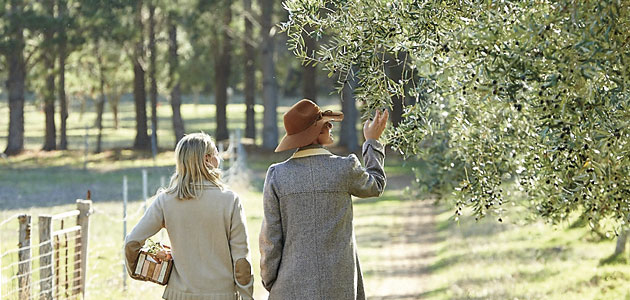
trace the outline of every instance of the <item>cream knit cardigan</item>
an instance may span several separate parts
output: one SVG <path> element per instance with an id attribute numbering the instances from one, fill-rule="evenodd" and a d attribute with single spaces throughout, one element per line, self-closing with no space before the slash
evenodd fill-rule
<path id="1" fill-rule="evenodd" d="M 219 189 L 210 182 L 205 182 L 203 191 L 198 198 L 187 200 L 179 200 L 173 194 L 159 193 L 142 218 L 125 239 L 125 255 L 127 270 L 131 276 L 136 266 L 140 248 L 148 238 L 154 235 L 162 228 L 166 228 L 171 244 L 174 264 L 169 281 L 163 295 L 163 299 L 176 300 L 237 300 L 239 294 L 244 299 L 253 299 L 253 274 L 247 286 L 240 285 L 235 278 L 235 263 L 243 257 L 249 262 L 251 275 L 251 260 L 249 251 L 246 221 L 242 206 L 238 196 L 232 191 Z"/>

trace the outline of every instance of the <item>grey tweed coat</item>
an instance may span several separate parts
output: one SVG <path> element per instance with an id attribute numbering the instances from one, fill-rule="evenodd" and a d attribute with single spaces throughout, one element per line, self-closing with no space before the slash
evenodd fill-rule
<path id="1" fill-rule="evenodd" d="M 259 239 L 261 256 L 261 275 L 264 287 L 270 292 L 269 299 L 337 300 L 354 299 L 365 299 L 362 275 L 357 254 L 353 223 L 353 209 L 351 196 L 364 197 L 373 197 L 381 195 L 387 182 L 383 168 L 384 154 L 384 147 L 377 140 L 368 140 L 363 144 L 362 153 L 367 168 L 363 168 L 356 155 L 342 157 L 330 154 L 293 158 L 269 167 L 264 186 L 264 215 Z"/>

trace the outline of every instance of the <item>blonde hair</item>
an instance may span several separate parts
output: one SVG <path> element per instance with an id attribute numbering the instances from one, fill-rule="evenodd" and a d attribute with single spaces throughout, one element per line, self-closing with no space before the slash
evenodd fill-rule
<path id="1" fill-rule="evenodd" d="M 209 181 L 222 190 L 224 185 L 220 178 L 220 170 L 205 163 L 205 155 L 219 155 L 212 138 L 207 134 L 202 132 L 186 135 L 179 141 L 175 149 L 176 169 L 170 180 L 169 186 L 164 191 L 168 193 L 176 193 L 178 199 L 186 200 L 196 198 L 204 187 L 204 180 Z"/>

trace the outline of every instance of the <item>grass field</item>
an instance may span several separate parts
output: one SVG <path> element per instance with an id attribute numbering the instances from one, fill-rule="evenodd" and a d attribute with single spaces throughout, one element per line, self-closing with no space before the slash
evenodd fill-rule
<path id="1" fill-rule="evenodd" d="M 154 284 L 139 282 L 127 278 L 127 291 L 123 290 L 122 256 L 121 252 L 123 236 L 121 182 L 123 176 L 128 176 L 130 198 L 128 224 L 128 232 L 141 216 L 143 203 L 141 199 L 141 166 L 144 165 L 149 171 L 149 187 L 154 192 L 159 186 L 159 178 L 169 174 L 174 166 L 168 164 L 172 152 L 161 154 L 156 163 L 159 167 L 152 167 L 153 161 L 149 158 L 142 159 L 136 158 L 132 165 L 130 161 L 118 163 L 116 168 L 111 167 L 112 161 L 105 160 L 95 161 L 87 171 L 77 168 L 61 166 L 43 167 L 39 163 L 51 158 L 47 156 L 36 158 L 31 154 L 11 158 L 13 166 L 9 168 L 5 162 L 0 165 L 0 179 L 4 196 L 0 198 L 3 209 L 0 213 L 0 221 L 18 213 L 30 213 L 35 221 L 38 214 L 53 214 L 75 209 L 74 199 L 83 197 L 86 190 L 90 189 L 93 194 L 95 213 L 91 216 L 88 282 L 88 291 L 91 299 L 157 299 L 161 294 L 162 288 Z M 262 217 L 262 183 L 266 167 L 272 162 L 269 155 L 254 155 L 248 159 L 257 161 L 247 175 L 251 180 L 250 184 L 232 187 L 243 197 L 248 223 L 255 275 L 257 279 L 255 290 L 260 299 L 266 295 L 260 283 L 259 269 L 258 238 Z M 16 227 L 17 221 L 6 224 L 1 230 L 2 236 L 1 250 L 5 251 L 17 243 Z M 389 173 L 394 176 L 401 176 L 407 173 L 400 160 L 394 159 Z M 81 164 L 73 161 L 72 153 L 58 152 L 53 161 L 67 161 L 69 166 Z M 401 189 L 397 189 L 386 193 L 389 198 L 396 198 Z M 38 238 L 36 234 L 37 228 L 34 220 L 33 229 L 33 245 Z M 8 194 L 19 194 L 21 199 L 11 199 Z M 159 240 L 164 236 L 160 232 L 154 240 Z M 4 274 L 7 278 L 17 267 Z M 276 162 L 284 158 L 277 157 Z"/>
<path id="2" fill-rule="evenodd" d="M 628 299 L 630 291 L 626 284 L 630 276 L 627 265 L 622 261 L 605 264 L 601 262 L 614 250 L 614 240 L 601 239 L 584 228 L 571 228 L 567 224 L 555 227 L 537 222 L 525 223 L 519 217 L 524 213 L 516 208 L 500 223 L 490 219 L 475 222 L 472 218 L 462 218 L 459 223 L 452 220 L 452 212 L 439 205 L 432 205 L 432 200 L 416 199 L 404 186 L 409 174 L 398 158 L 390 157 L 387 162 L 387 172 L 391 182 L 382 198 L 360 199 L 355 200 L 355 224 L 367 293 L 374 299 Z M 91 218 L 91 230 L 88 290 L 91 299 L 158 299 L 163 289 L 156 285 L 127 279 L 127 291 L 122 290 L 122 205 L 120 198 L 102 199 L 94 192 L 95 213 Z M 120 179 L 123 174 L 129 175 L 131 202 L 128 230 L 136 223 L 142 210 L 140 183 L 140 168 L 135 166 L 102 171 L 98 166 L 88 171 L 65 167 L 27 168 L 23 165 L 18 171 L 28 173 L 29 179 L 37 183 L 30 189 L 22 183 L 21 176 L 14 176 L 16 170 L 1 169 L 0 174 L 3 189 L 7 186 L 16 187 L 24 202 L 0 213 L 0 221 L 17 212 L 28 212 L 34 215 L 56 213 L 73 209 L 74 196 L 51 203 L 28 207 L 28 203 L 38 203 L 43 192 L 74 183 L 91 181 L 92 187 L 120 192 Z M 266 297 L 259 280 L 259 258 L 257 240 L 261 219 L 261 192 L 264 169 L 254 166 L 249 175 L 251 185 L 233 187 L 245 200 L 256 281 L 256 295 L 260 298 Z M 403 281 L 410 278 L 420 278 L 420 291 L 409 294 L 397 294 L 398 288 L 388 288 L 390 280 Z M 425 251 L 423 255 L 409 253 L 393 257 L 391 252 L 403 249 L 390 246 L 402 236 L 407 243 L 415 243 Z M 144 159 L 149 170 L 150 186 L 157 188 L 159 184 L 158 175 L 169 173 L 171 166 L 153 167 L 151 159 Z M 422 224 L 410 223 L 413 203 L 425 203 L 424 210 L 415 213 L 431 217 L 433 222 Z M 6 248 L 10 244 L 7 233 L 15 240 L 15 227 L 7 229 L 8 223 L 3 230 L 2 246 Z M 271 162 L 255 155 L 249 159 L 256 159 L 261 166 Z M 162 235 L 158 234 L 155 239 L 160 240 Z"/>
<path id="3" fill-rule="evenodd" d="M 445 237 L 436 245 L 435 260 L 428 269 L 435 281 L 426 298 L 431 299 L 630 299 L 630 289 L 627 284 L 630 277 L 630 270 L 626 262 L 627 256 L 607 262 L 615 247 L 614 240 L 604 239 L 582 227 L 574 228 L 566 224 L 556 227 L 538 222 L 527 224 L 522 222 L 518 209 L 514 209 L 508 221 L 502 224 L 490 219 L 476 223 L 473 218 L 466 218 L 458 224 L 453 222 L 451 210 L 438 215 L 437 230 Z"/>
<path id="4" fill-rule="evenodd" d="M 354 203 L 357 242 L 369 299 L 630 299 L 628 254 L 614 260 L 606 260 L 614 249 L 614 240 L 603 238 L 582 227 L 573 227 L 568 224 L 553 226 L 537 222 L 525 222 L 526 212 L 518 206 L 511 208 L 501 224 L 491 217 L 476 223 L 472 217 L 463 217 L 456 223 L 452 218 L 452 211 L 443 204 L 433 205 L 434 200 L 407 187 L 411 181 L 410 163 L 406 164 L 390 153 L 385 164 L 389 180 L 385 194 L 381 198 L 356 199 Z M 141 169 L 148 169 L 150 194 L 160 186 L 160 178 L 169 176 L 173 169 L 169 108 L 164 105 L 160 107 L 160 146 L 162 150 L 154 161 L 149 154 L 126 150 L 133 141 L 133 114 L 121 113 L 121 128 L 113 130 L 111 115 L 105 114 L 106 129 L 104 153 L 88 155 L 87 170 L 83 170 L 83 124 L 77 114 L 71 114 L 71 151 L 40 152 L 43 132 L 43 114 L 30 105 L 27 109 L 27 151 L 21 155 L 0 160 L 0 222 L 17 213 L 30 213 L 36 221 L 37 214 L 52 214 L 74 209 L 74 199 L 83 198 L 89 188 L 93 194 L 95 212 L 91 217 L 88 286 L 88 299 L 159 299 L 163 288 L 153 284 L 126 279 L 127 289 L 123 291 L 122 246 L 123 233 L 122 212 L 122 176 L 128 176 L 130 198 L 128 230 L 137 222 L 142 212 Z M 286 159 L 288 154 L 263 153 L 248 147 L 248 183 L 232 187 L 244 200 L 256 279 L 255 292 L 258 300 L 267 297 L 260 283 L 259 269 L 258 236 L 262 215 L 261 193 L 264 174 L 269 164 Z M 214 127 L 213 110 L 210 104 L 185 104 L 184 108 L 188 132 L 202 130 L 212 133 Z M 0 226 L 0 254 L 17 244 L 16 220 Z M 244 105 L 229 105 L 230 128 L 243 128 Z M 0 149 L 6 145 L 6 118 L 0 120 Z M 3 270 L 3 279 L 15 271 L 12 266 Z M 0 115 L 8 115 L 4 101 L 0 107 Z M 93 113 L 87 111 L 82 120 L 93 120 Z M 5 290 L 11 287 L 11 283 L 0 282 Z M 126 103 L 123 108 L 131 112 L 132 104 Z M 90 130 L 90 144 L 95 132 Z M 34 241 L 38 238 L 33 227 Z M 163 238 L 161 232 L 154 240 Z"/>

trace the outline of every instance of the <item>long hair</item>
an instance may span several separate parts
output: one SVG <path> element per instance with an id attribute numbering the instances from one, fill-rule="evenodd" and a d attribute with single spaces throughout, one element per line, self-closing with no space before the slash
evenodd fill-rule
<path id="1" fill-rule="evenodd" d="M 204 179 L 217 186 L 218 188 L 223 189 L 224 185 L 220 177 L 220 170 L 205 163 L 205 155 L 218 155 L 214 142 L 208 134 L 202 132 L 185 135 L 178 143 L 175 150 L 176 169 L 170 180 L 169 185 L 164 192 L 171 193 L 175 193 L 178 199 L 184 200 L 196 198 L 204 187 Z"/>

